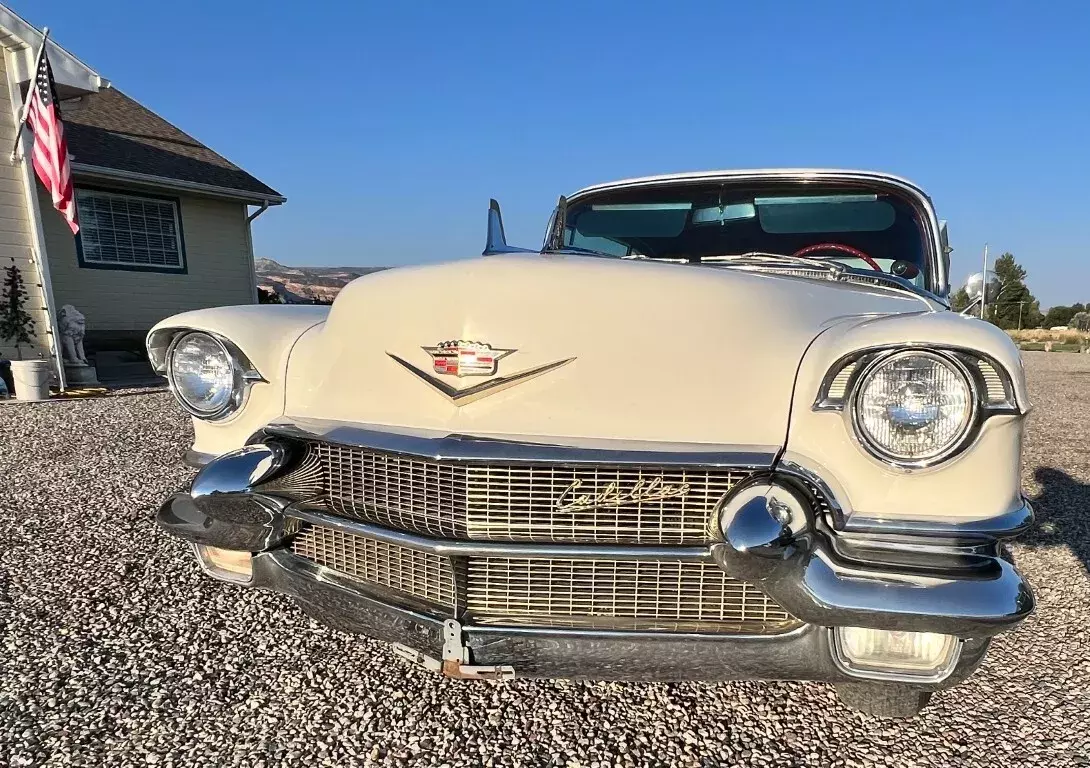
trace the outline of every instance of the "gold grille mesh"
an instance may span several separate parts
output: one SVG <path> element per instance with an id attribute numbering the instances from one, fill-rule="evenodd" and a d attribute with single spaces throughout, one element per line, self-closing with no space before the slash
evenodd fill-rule
<path id="1" fill-rule="evenodd" d="M 414 550 L 321 526 L 309 526 L 293 539 L 291 547 L 294 554 L 353 578 L 454 608 L 457 604 L 457 592 L 452 564 L 448 558 Z"/>
<path id="2" fill-rule="evenodd" d="M 483 540 L 671 544 L 697 544 L 713 539 L 714 506 L 729 490 L 752 473 L 748 470 L 725 468 L 566 466 L 547 464 L 468 465 L 419 459 L 323 442 L 311 442 L 306 462 L 297 470 L 321 479 L 316 485 L 317 500 L 339 514 L 390 527 L 440 537 Z M 577 497 L 614 499 L 594 504 L 564 505 Z M 653 490 L 685 487 L 685 494 L 653 494 Z M 642 499 L 623 498 L 640 488 L 644 491 Z"/>
<path id="3" fill-rule="evenodd" d="M 710 630 L 725 632 L 768 633 L 788 630 L 800 623 L 756 587 L 731 577 L 713 564 L 701 562 L 612 560 L 473 558 L 468 567 L 467 609 L 474 622 L 482 624 L 514 624 L 610 628 L 615 629 Z"/>

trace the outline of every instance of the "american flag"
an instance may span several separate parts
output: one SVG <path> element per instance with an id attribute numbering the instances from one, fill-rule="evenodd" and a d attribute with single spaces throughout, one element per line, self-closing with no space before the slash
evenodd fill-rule
<path id="1" fill-rule="evenodd" d="M 67 221 L 73 234 L 79 230 L 66 141 L 55 86 L 44 43 L 37 64 L 35 77 L 27 95 L 26 110 L 26 122 L 34 133 L 32 163 L 40 180 L 50 193 L 54 206 Z"/>

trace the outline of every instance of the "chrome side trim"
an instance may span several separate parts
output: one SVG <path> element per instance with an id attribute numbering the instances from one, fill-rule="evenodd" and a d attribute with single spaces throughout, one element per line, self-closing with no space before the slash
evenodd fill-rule
<path id="1" fill-rule="evenodd" d="M 1028 500 L 1023 499 L 1021 505 L 1001 515 L 981 520 L 966 522 L 955 522 L 935 520 L 909 520 L 884 518 L 855 513 L 847 517 L 836 529 L 845 533 L 874 534 L 893 534 L 923 537 L 954 538 L 961 540 L 972 540 L 991 541 L 1019 536 L 1032 525 L 1034 518 L 1032 506 Z"/>
<path id="2" fill-rule="evenodd" d="M 501 436 L 489 437 L 422 431 L 395 431 L 379 426 L 363 426 L 338 422 L 302 420 L 295 423 L 272 423 L 250 438 L 251 444 L 271 435 L 300 440 L 318 440 L 439 461 L 466 462 L 497 462 L 509 464 L 532 462 L 552 462 L 573 464 L 648 465 L 758 469 L 771 467 L 779 450 L 776 446 L 712 446 L 690 443 L 655 443 L 602 440 L 567 440 L 563 443 L 532 442 Z"/>
<path id="3" fill-rule="evenodd" d="M 438 539 L 391 529 L 340 517 L 317 510 L 307 508 L 305 504 L 292 504 L 284 510 L 284 514 L 311 523 L 374 539 L 410 549 L 444 556 L 603 560 L 671 560 L 702 561 L 711 559 L 711 549 L 707 546 L 652 547 L 646 546 L 611 545 L 485 542 Z"/>

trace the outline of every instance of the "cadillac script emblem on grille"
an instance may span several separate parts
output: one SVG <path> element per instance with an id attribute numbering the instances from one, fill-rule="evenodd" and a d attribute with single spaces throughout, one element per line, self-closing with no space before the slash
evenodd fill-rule
<path id="1" fill-rule="evenodd" d="M 442 342 L 434 346 L 420 348 L 431 357 L 433 373 L 429 373 L 392 352 L 386 352 L 389 357 L 459 406 L 469 403 L 554 370 L 574 361 L 574 357 L 548 363 L 503 376 L 496 376 L 499 360 L 516 352 L 516 349 L 493 348 L 490 344 L 458 340 Z M 485 382 L 467 387 L 459 388 L 437 378 L 434 374 L 459 377 L 478 376 L 496 377 Z"/>
<path id="2" fill-rule="evenodd" d="M 460 377 L 471 376 L 491 376 L 496 374 L 499 360 L 518 350 L 510 349 L 494 349 L 487 343 L 464 341 L 444 341 L 433 347 L 422 347 L 432 357 L 434 372 L 441 375 L 451 375 Z"/>
<path id="3" fill-rule="evenodd" d="M 633 504 L 644 503 L 684 497 L 690 492 L 690 484 L 686 483 L 672 484 L 666 483 L 662 477 L 655 477 L 650 479 L 641 479 L 628 489 L 623 489 L 615 482 L 610 483 L 600 490 L 587 492 L 583 491 L 583 481 L 577 479 L 560 494 L 555 503 L 555 510 L 562 512 L 573 512 L 598 508 L 613 508 Z"/>

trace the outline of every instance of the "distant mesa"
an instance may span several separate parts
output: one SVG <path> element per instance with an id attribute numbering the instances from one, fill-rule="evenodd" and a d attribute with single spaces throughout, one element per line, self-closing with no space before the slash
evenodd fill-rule
<path id="1" fill-rule="evenodd" d="M 346 284 L 357 278 L 370 273 L 386 269 L 389 267 L 296 267 L 283 265 L 271 259 L 257 258 L 254 263 L 259 287 L 276 294 L 284 303 L 295 304 L 329 304 Z"/>

